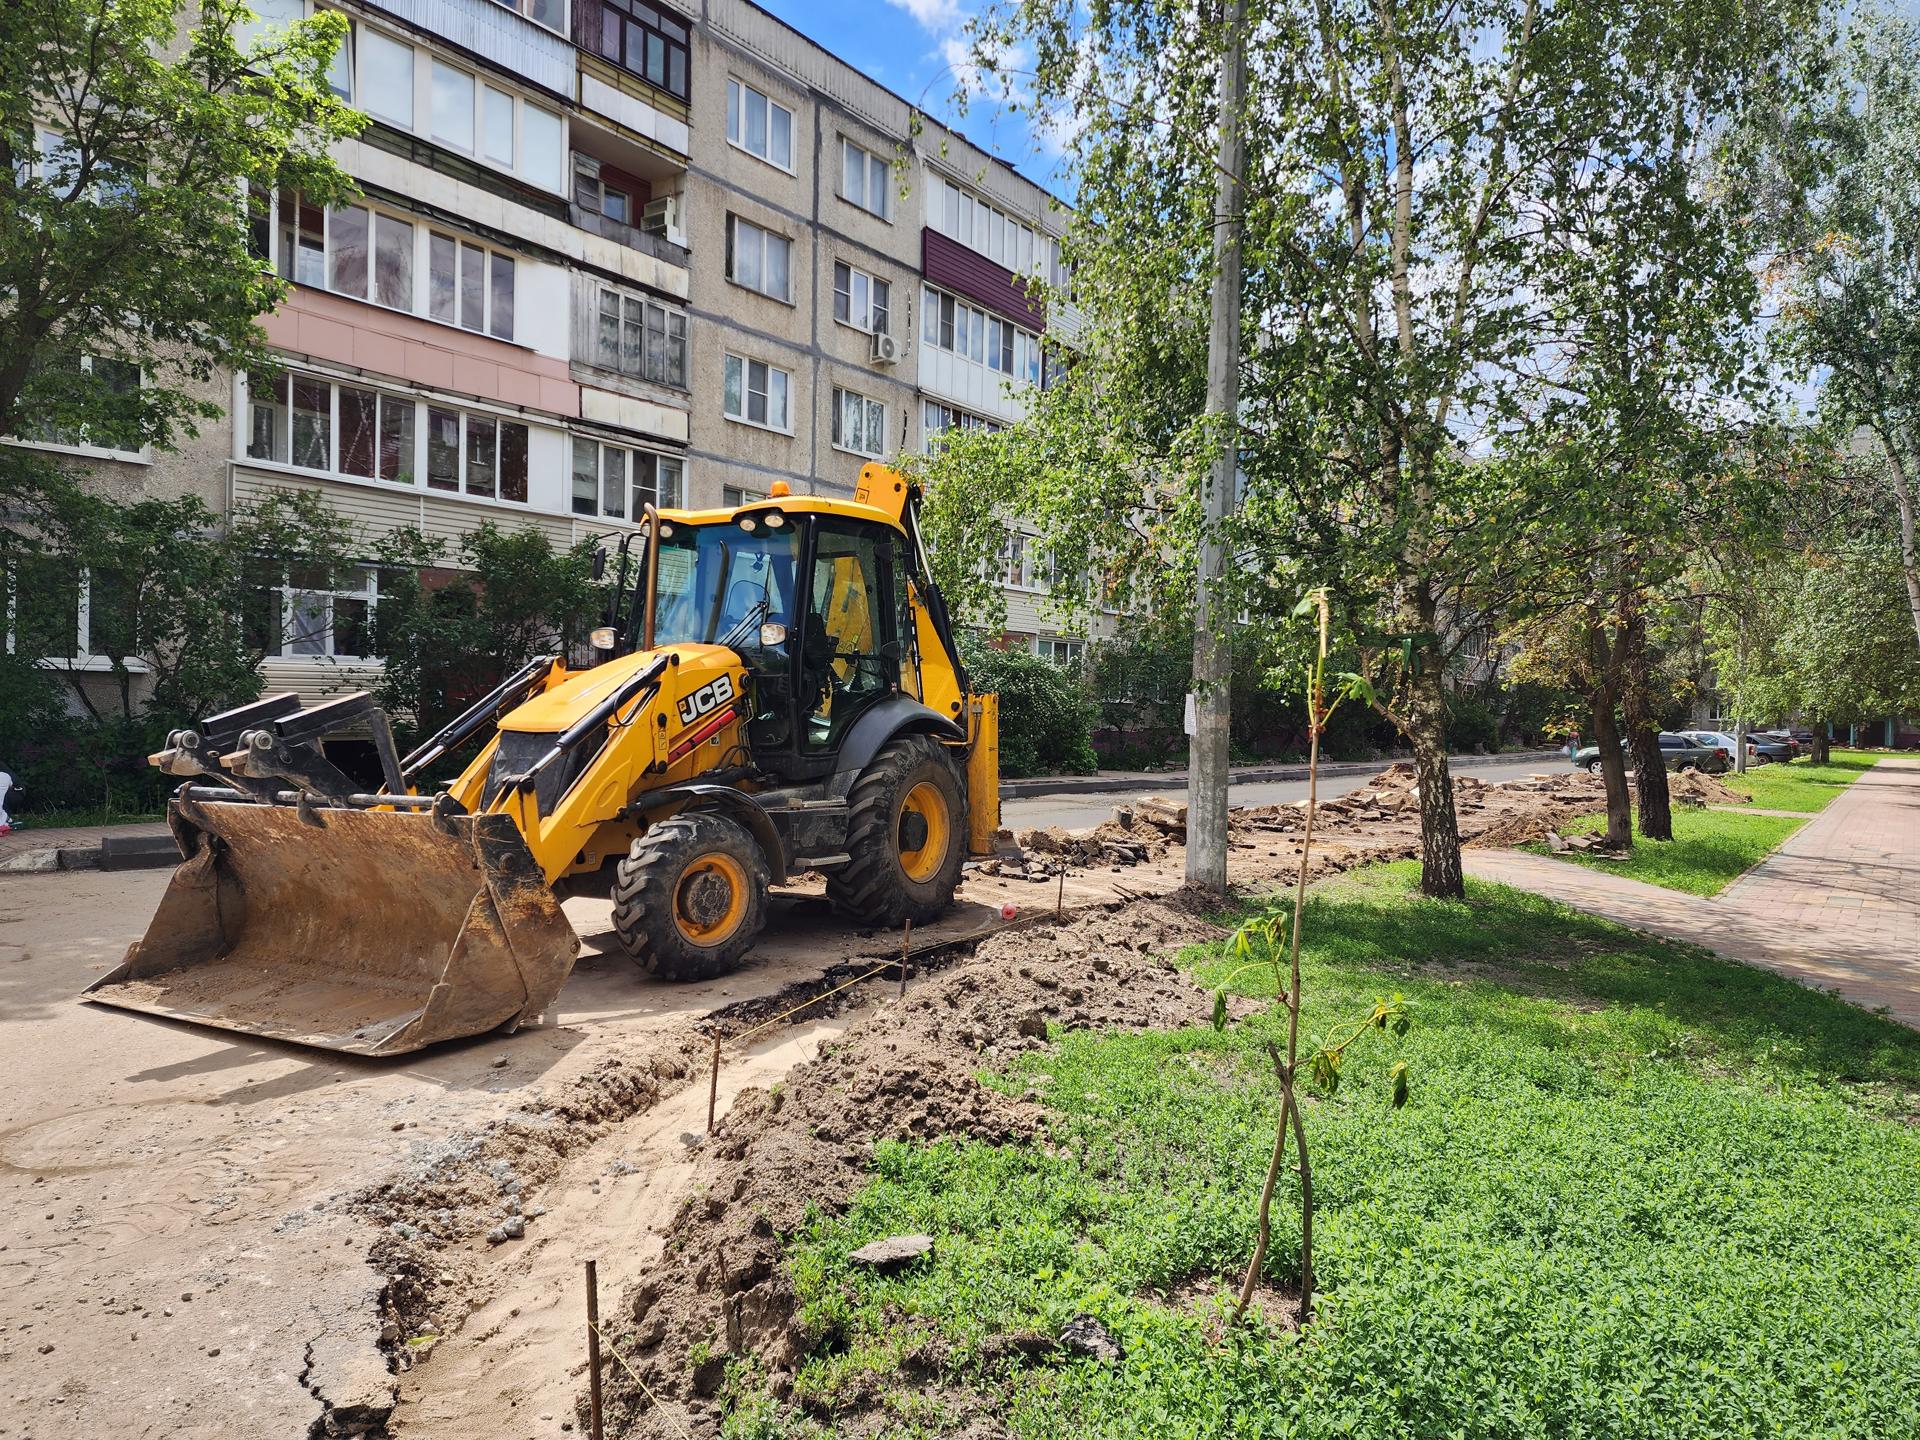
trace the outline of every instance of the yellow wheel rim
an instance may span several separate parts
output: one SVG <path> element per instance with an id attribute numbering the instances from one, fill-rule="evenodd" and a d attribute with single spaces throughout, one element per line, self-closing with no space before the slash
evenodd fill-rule
<path id="1" fill-rule="evenodd" d="M 900 846 L 900 862 L 908 878 L 917 883 L 925 882 L 937 873 L 947 857 L 952 835 L 952 818 L 946 796 L 935 783 L 923 781 L 910 789 L 902 800 L 900 814 L 903 823 L 908 815 L 919 816 L 925 823 L 925 840 L 917 847 Z"/>
<path id="2" fill-rule="evenodd" d="M 700 857 L 687 866 L 674 890 L 673 920 L 681 935 L 692 944 L 710 947 L 725 943 L 738 931 L 748 909 L 748 881 L 744 866 L 730 855 L 716 852 Z"/>

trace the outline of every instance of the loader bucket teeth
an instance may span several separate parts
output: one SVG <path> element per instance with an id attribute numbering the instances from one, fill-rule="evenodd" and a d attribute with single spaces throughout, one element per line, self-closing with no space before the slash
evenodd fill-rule
<path id="1" fill-rule="evenodd" d="M 573 966 L 580 944 L 509 816 L 340 808 L 317 810 L 320 828 L 304 822 L 294 806 L 196 802 L 181 796 L 169 816 L 184 856 L 147 931 L 119 967 L 83 992 L 90 1001 L 311 1046 L 372 1055 L 394 1054 L 533 1021 L 551 1004 Z"/>

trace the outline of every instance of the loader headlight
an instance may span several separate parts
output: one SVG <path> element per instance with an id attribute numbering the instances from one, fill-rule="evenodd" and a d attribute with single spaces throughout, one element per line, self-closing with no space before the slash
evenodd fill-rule
<path id="1" fill-rule="evenodd" d="M 784 514 L 778 511 L 767 513 L 764 517 L 764 522 L 769 529 L 778 529 L 783 527 L 786 523 Z"/>
<path id="2" fill-rule="evenodd" d="M 591 630 L 589 634 L 589 641 L 592 647 L 599 650 L 610 650 L 614 648 L 616 643 L 616 633 L 614 628 L 610 626 L 600 626 Z"/>
<path id="3" fill-rule="evenodd" d="M 754 531 L 758 528 L 757 522 L 751 516 L 746 517 L 741 517 L 738 522 L 740 528 L 744 531 L 750 533 Z"/>
<path id="4" fill-rule="evenodd" d="M 768 622 L 760 626 L 760 643 L 763 648 L 776 648 L 786 643 L 789 629 L 784 624 Z"/>

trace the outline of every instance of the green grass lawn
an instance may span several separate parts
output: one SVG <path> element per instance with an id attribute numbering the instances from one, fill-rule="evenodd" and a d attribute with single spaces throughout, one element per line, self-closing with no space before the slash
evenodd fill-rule
<path id="1" fill-rule="evenodd" d="M 789 1400 L 777 1402 L 737 1371 L 727 1434 L 762 1437 L 842 1434 L 836 1407 L 857 1395 L 884 1394 L 890 1425 L 858 1433 L 929 1437 L 956 1429 L 949 1394 L 927 1390 L 930 1354 L 942 1385 L 967 1389 L 1021 1440 L 1120 1437 L 1629 1437 L 1651 1440 L 1920 1435 L 1920 1096 L 1920 1036 L 1763 972 L 1637 934 L 1516 891 L 1471 882 L 1465 905 L 1418 899 L 1413 865 L 1359 871 L 1318 890 L 1306 918 L 1307 1033 L 1322 1033 L 1392 991 L 1408 997 L 1416 1022 L 1406 1038 L 1372 1037 L 1349 1061 L 1338 1095 L 1309 1104 L 1321 1301 L 1305 1339 L 1259 1324 L 1212 1339 L 1223 1287 L 1246 1260 L 1277 1101 L 1261 1042 L 1281 1031 L 1272 1008 L 1231 1026 L 1123 1036 L 1069 1033 L 995 1083 L 1039 1090 L 1053 1117 L 1051 1143 L 1028 1147 L 958 1141 L 878 1147 L 871 1181 L 845 1216 L 818 1221 L 796 1239 L 789 1260 L 815 1345 Z M 1057 1329 L 1080 1311 L 1095 1314 L 1125 1346 L 1117 1367 L 1079 1359 L 993 1360 L 992 1336 Z M 907 1230 L 937 1237 L 928 1265 L 883 1279 L 845 1263 L 855 1246 Z M 1270 1283 L 1297 1282 L 1297 1201 L 1290 1176 L 1278 1198 Z M 1182 957 L 1211 985 L 1237 970 L 1217 946 Z M 1385 1071 L 1396 1057 L 1412 1065 L 1412 1103 L 1392 1111 Z"/>
<path id="2" fill-rule="evenodd" d="M 1634 825 L 1635 846 L 1626 860 L 1610 860 L 1582 854 L 1564 854 L 1553 858 L 1703 896 L 1714 896 L 1779 845 L 1806 821 L 1787 817 L 1747 814 L 1731 811 L 1673 809 L 1674 840 L 1670 842 L 1646 841 Z M 1604 830 L 1604 815 L 1573 821 L 1564 828 L 1569 834 Z M 1543 843 L 1521 847 L 1542 854 L 1551 853 Z"/>
<path id="3" fill-rule="evenodd" d="M 1877 754 L 1833 749 L 1828 764 L 1816 766 L 1809 761 L 1771 764 L 1750 768 L 1745 776 L 1728 774 L 1721 777 L 1730 787 L 1749 795 L 1757 807 L 1816 814 L 1847 786 L 1883 757 Z"/>

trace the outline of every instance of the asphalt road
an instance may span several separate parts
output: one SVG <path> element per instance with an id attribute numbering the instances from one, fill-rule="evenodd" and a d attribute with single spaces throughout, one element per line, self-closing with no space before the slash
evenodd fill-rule
<path id="1" fill-rule="evenodd" d="M 1073 831 L 1098 825 L 1129 799 L 1155 794 L 1184 802 L 1185 778 L 1170 778 L 1163 783 L 1144 785 L 1132 792 L 1077 793 L 1071 792 L 1006 799 L 1003 803 L 1003 825 L 1016 829 L 1056 826 Z M 1230 791 L 1234 806 L 1262 806 L 1304 799 L 1307 793 L 1306 780 L 1238 783 Z M 1537 757 L 1477 766 L 1457 772 L 1491 782 L 1566 768 L 1564 757 Z M 1321 795 L 1330 798 L 1359 789 L 1388 766 L 1384 763 L 1377 770 L 1347 773 L 1321 780 Z"/>

